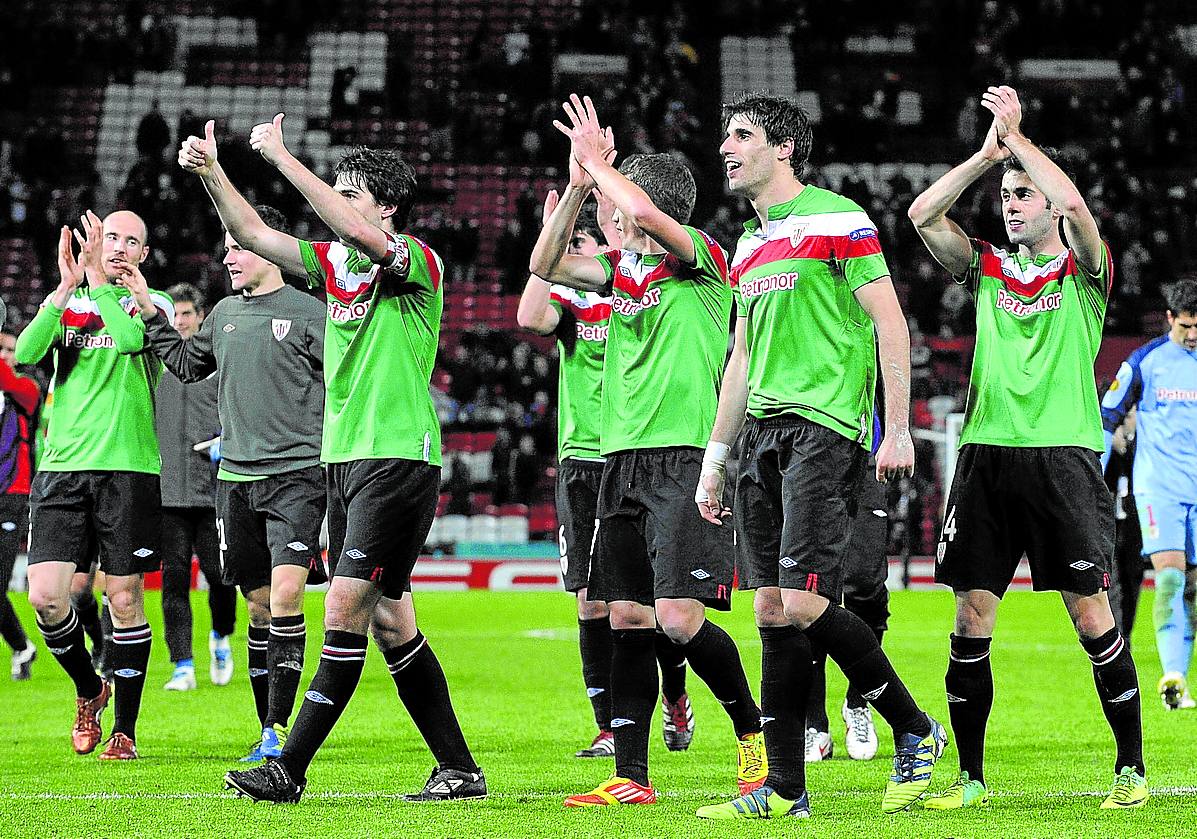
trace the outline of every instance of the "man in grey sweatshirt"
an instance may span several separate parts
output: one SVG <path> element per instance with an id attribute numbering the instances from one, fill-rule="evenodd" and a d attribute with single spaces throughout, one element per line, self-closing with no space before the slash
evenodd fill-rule
<path id="1" fill-rule="evenodd" d="M 186 341 L 151 307 L 136 275 L 124 279 L 138 301 L 152 348 L 169 370 L 185 382 L 198 381 L 216 372 L 221 433 L 221 463 L 217 478 L 217 531 L 224 581 L 240 586 L 250 608 L 249 670 L 261 727 L 261 738 L 243 760 L 250 763 L 280 755 L 302 672 L 306 637 L 303 610 L 305 584 L 327 581 L 319 543 L 320 528 L 326 509 L 325 483 L 320 461 L 324 390 L 323 371 L 325 304 L 284 282 L 279 267 L 244 249 L 226 232 L 224 261 L 235 294 L 218 301 L 196 335 Z M 260 207 L 272 226 L 286 225 L 277 209 Z"/>

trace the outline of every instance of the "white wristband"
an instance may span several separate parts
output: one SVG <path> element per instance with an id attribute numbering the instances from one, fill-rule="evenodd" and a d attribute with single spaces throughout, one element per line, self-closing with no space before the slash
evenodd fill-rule
<path id="1" fill-rule="evenodd" d="M 702 464 L 703 471 L 710 469 L 717 470 L 723 472 L 725 468 L 726 461 L 730 453 L 731 448 L 729 445 L 715 441 L 710 441 L 708 444 L 704 453 Z"/>

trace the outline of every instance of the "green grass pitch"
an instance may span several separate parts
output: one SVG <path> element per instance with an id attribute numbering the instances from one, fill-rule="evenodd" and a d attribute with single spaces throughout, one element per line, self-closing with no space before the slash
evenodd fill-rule
<path id="1" fill-rule="evenodd" d="M 1142 685 L 1147 766 L 1154 798 L 1139 811 L 1107 812 L 1096 809 L 1112 781 L 1113 745 L 1094 693 L 1089 666 L 1057 596 L 1012 593 L 1001 608 L 993 656 L 997 698 L 989 729 L 986 772 L 994 795 L 989 809 L 942 815 L 918 810 L 886 817 L 878 809 L 892 751 L 888 729 L 878 722 L 883 747 L 876 761 L 861 764 L 844 758 L 838 708 L 845 687 L 841 674 L 829 666 L 829 705 L 838 756 L 808 770 L 814 817 L 806 822 L 701 823 L 692 816 L 696 807 L 733 796 L 735 752 L 728 720 L 705 686 L 689 674 L 697 725 L 693 747 L 686 753 L 667 753 L 654 720 L 651 775 L 662 799 L 656 806 L 573 811 L 561 807 L 563 795 L 590 789 L 609 774 L 611 762 L 575 760 L 572 752 L 590 740 L 593 725 L 579 673 L 575 616 L 570 598 L 561 593 L 417 593 L 420 622 L 445 666 L 462 725 L 491 786 L 489 800 L 436 805 L 405 805 L 397 796 L 420 788 L 433 763 L 405 713 L 377 650 L 371 648 L 362 683 L 345 715 L 311 768 L 306 796 L 297 806 L 254 805 L 222 791 L 221 777 L 252 744 L 256 724 L 245 666 L 244 611 L 239 617 L 235 682 L 222 689 L 207 683 L 204 602 L 195 595 L 198 691 L 173 695 L 161 690 L 169 675 L 157 592 L 147 595 L 155 647 L 138 732 L 141 761 L 111 765 L 71 753 L 68 734 L 74 708 L 68 681 L 43 647 L 29 683 L 0 682 L 0 836 L 169 837 L 498 836 L 653 837 L 807 835 L 814 837 L 1173 837 L 1197 835 L 1197 711 L 1165 713 L 1153 691 L 1158 668 L 1150 625 L 1151 593 L 1145 593 L 1134 643 Z M 894 595 L 886 647 L 917 699 L 943 722 L 948 722 L 943 686 L 952 603 L 946 592 L 905 592 Z M 760 645 L 753 627 L 750 596 L 740 594 L 733 613 L 712 616 L 738 639 L 752 684 L 758 685 Z M 321 640 L 319 595 L 309 595 L 308 657 L 301 692 L 313 674 Z M 955 776 L 956 752 L 950 745 L 932 787 L 941 789 Z M 14 597 L 29 629 L 33 618 L 23 596 Z"/>

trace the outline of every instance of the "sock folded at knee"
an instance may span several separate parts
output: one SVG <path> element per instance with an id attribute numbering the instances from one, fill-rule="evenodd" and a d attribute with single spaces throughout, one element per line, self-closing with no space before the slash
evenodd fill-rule
<path id="1" fill-rule="evenodd" d="M 985 783 L 983 774 L 985 733 L 993 702 L 994 688 L 990 660 L 991 638 L 977 638 L 958 636 L 953 633 L 950 637 L 950 657 L 945 679 L 945 686 L 951 723 L 958 752 L 961 771 L 967 772 L 970 779 Z"/>
<path id="2" fill-rule="evenodd" d="M 1145 775 L 1142 747 L 1141 704 L 1136 668 L 1129 649 L 1116 627 L 1097 638 L 1081 638 L 1081 643 L 1092 663 L 1094 678 L 1102 708 L 1116 740 L 1117 752 L 1114 772 L 1118 772 L 1124 766 L 1133 766 L 1140 775 Z"/>
<path id="3" fill-rule="evenodd" d="M 706 620 L 690 641 L 681 648 L 694 673 L 705 682 L 724 708 L 731 720 L 737 737 L 761 731 L 760 710 L 752 696 L 736 645 L 729 635 L 718 625 Z"/>
<path id="4" fill-rule="evenodd" d="M 286 727 L 292 714 L 304 664 L 306 640 L 306 629 L 303 615 L 272 617 L 267 648 L 269 679 L 269 701 L 265 726 L 276 724 Z"/>
<path id="5" fill-rule="evenodd" d="M 307 691 L 280 758 L 292 778 L 298 781 L 304 778 L 312 759 L 340 717 L 356 689 L 364 666 L 367 643 L 366 635 L 329 629 L 326 634 L 317 670 Z"/>
<path id="6" fill-rule="evenodd" d="M 396 686 L 399 697 L 433 754 L 439 767 L 455 769 L 466 772 L 478 772 L 478 767 L 467 745 L 452 703 L 446 678 L 439 660 L 423 635 L 418 630 L 415 637 L 405 643 L 383 651 L 383 655 Z"/>

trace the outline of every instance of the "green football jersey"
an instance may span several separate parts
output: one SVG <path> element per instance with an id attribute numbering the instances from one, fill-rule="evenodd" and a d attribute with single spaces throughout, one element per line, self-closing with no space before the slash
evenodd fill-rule
<path id="1" fill-rule="evenodd" d="M 132 296 L 116 285 L 106 285 L 94 290 L 85 285 L 75 290 L 64 311 L 46 302 L 18 340 L 15 355 L 17 363 L 37 363 L 49 352 L 53 353 L 54 373 L 51 385 L 54 409 L 42 418 L 47 431 L 38 468 L 43 471 L 125 471 L 160 474 L 160 457 L 155 427 L 155 393 L 163 366 L 146 342 L 144 324 Z M 174 311 L 169 296 L 151 289 L 150 297 L 163 315 L 173 323 Z"/>
<path id="2" fill-rule="evenodd" d="M 1103 247 L 1103 263 L 1097 274 L 1088 274 L 1070 249 L 1058 255 L 1041 254 L 1031 258 L 1004 250 L 982 240 L 972 240 L 973 252 L 971 265 L 958 281 L 969 285 L 975 300 L 977 332 L 965 420 L 960 442 L 1019 447 L 1076 446 L 1103 451 L 1103 432 L 1094 370 L 1112 278 L 1112 262 L 1108 247 Z"/>
<path id="3" fill-rule="evenodd" d="M 608 251 L 597 256 L 612 287 L 611 311 L 602 381 L 601 451 L 604 455 L 623 450 L 679 446 L 705 448 L 714 419 L 727 350 L 732 292 L 728 284 L 726 254 L 706 233 L 687 227 L 695 246 L 696 264 L 689 267 L 670 254 L 644 255 L 627 251 Z"/>
<path id="4" fill-rule="evenodd" d="M 556 309 L 560 317 L 557 333 L 559 356 L 558 436 L 557 452 L 559 461 L 569 457 L 600 458 L 600 420 L 602 405 L 602 379 L 611 307 L 611 296 L 590 292 L 582 292 L 558 285 L 552 285 L 549 304 Z"/>
<path id="5" fill-rule="evenodd" d="M 877 371 L 874 324 L 854 295 L 859 288 L 889 274 L 874 224 L 858 204 L 843 196 L 808 184 L 791 201 L 771 207 L 764 227 L 756 218 L 746 223 L 732 262 L 731 281 L 736 291 L 737 311 L 748 349 L 748 415 L 760 419 L 788 414 L 799 415 L 871 448 Z"/>
<path id="6" fill-rule="evenodd" d="M 326 288 L 328 312 L 324 356 L 326 394 L 321 459 L 325 462 L 398 458 L 441 465 L 441 433 L 429 387 L 437 351 L 443 306 L 442 261 L 427 245 L 411 236 L 391 234 L 391 260 L 385 269 L 351 247 L 335 242 L 300 242 L 301 253 L 311 281 Z"/>

